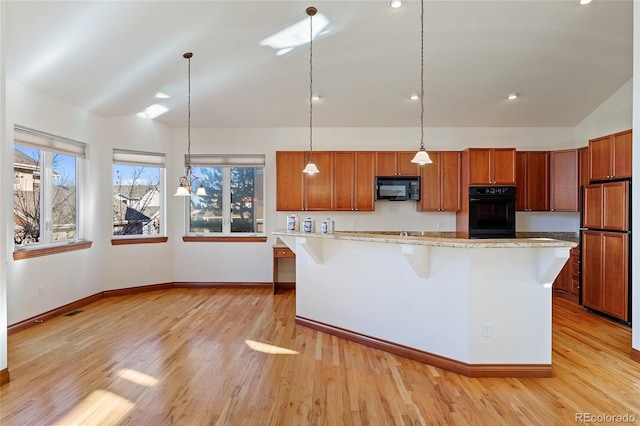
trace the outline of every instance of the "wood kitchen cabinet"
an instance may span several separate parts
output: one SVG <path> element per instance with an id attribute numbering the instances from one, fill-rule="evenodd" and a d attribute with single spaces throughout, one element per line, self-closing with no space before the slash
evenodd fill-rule
<path id="1" fill-rule="evenodd" d="M 578 149 L 579 167 L 579 181 L 578 185 L 580 190 L 584 186 L 588 185 L 590 183 L 589 179 L 589 151 L 588 147 L 582 147 Z"/>
<path id="2" fill-rule="evenodd" d="M 304 175 L 302 172 L 305 166 L 306 153 L 303 151 L 276 151 L 276 210 L 281 211 L 300 211 L 304 210 Z"/>
<path id="3" fill-rule="evenodd" d="M 586 185 L 583 190 L 583 221 L 582 226 L 586 228 L 625 231 L 629 229 L 628 205 L 629 195 L 629 181 L 618 181 Z"/>
<path id="4" fill-rule="evenodd" d="M 579 156 L 577 148 L 564 150 L 552 151 L 550 154 L 550 211 L 576 212 L 579 211 Z"/>
<path id="5" fill-rule="evenodd" d="M 335 210 L 342 211 L 375 211 L 375 175 L 376 153 L 365 151 L 336 151 L 334 158 L 334 168 L 335 172 L 334 189 L 334 196 Z"/>
<path id="6" fill-rule="evenodd" d="M 448 211 L 453 212 L 460 211 L 461 207 L 460 181 L 461 153 L 457 151 L 444 151 L 440 152 L 428 152 L 433 163 L 424 165 L 420 167 L 421 184 L 421 198 L 417 205 L 417 211 Z"/>
<path id="7" fill-rule="evenodd" d="M 378 151 L 376 154 L 376 176 L 393 176 L 400 175 L 415 176 L 419 175 L 419 166 L 415 163 L 411 163 L 411 160 L 415 157 L 415 152 L 401 151 Z"/>
<path id="8" fill-rule="evenodd" d="M 549 151 L 522 151 L 516 153 L 516 211 L 549 211 Z"/>
<path id="9" fill-rule="evenodd" d="M 632 130 L 625 131 L 590 140 L 588 145 L 589 153 L 589 178 L 591 182 L 596 181 L 604 181 L 614 179 L 619 179 L 630 178 L 632 175 Z"/>
<path id="10" fill-rule="evenodd" d="M 295 288 L 295 281 L 282 282 L 280 278 L 280 269 L 281 263 L 289 262 L 288 263 L 289 268 L 293 270 L 295 275 L 295 253 L 289 248 L 285 246 L 275 246 L 273 247 L 272 288 L 272 293 L 276 294 L 278 288 Z"/>
<path id="11" fill-rule="evenodd" d="M 333 191 L 332 191 L 334 180 L 334 152 L 323 151 L 313 152 L 313 160 L 320 172 L 313 175 L 303 174 L 304 178 L 304 199 L 305 203 L 304 210 L 311 211 L 320 211 L 333 210 Z M 305 155 L 305 165 L 309 159 L 308 151 Z"/>
<path id="12" fill-rule="evenodd" d="M 553 295 L 560 297 L 575 303 L 578 303 L 579 297 L 579 258 L 580 254 L 579 247 L 575 247 L 570 250 L 570 257 L 557 277 L 553 284 Z"/>
<path id="13" fill-rule="evenodd" d="M 307 175 L 302 172 L 309 158 L 309 152 L 301 151 L 276 151 L 276 210 L 281 211 L 299 211 L 303 210 L 314 211 L 333 210 L 334 152 L 325 151 L 313 152 L 313 160 L 320 172 L 314 175 Z"/>
<path id="14" fill-rule="evenodd" d="M 468 148 L 463 151 L 462 156 L 462 168 L 464 176 L 464 181 L 469 185 L 515 185 L 516 181 L 516 152 L 515 148 Z"/>
<path id="15" fill-rule="evenodd" d="M 607 314 L 624 321 L 629 321 L 628 254 L 628 237 L 627 233 L 615 232 L 582 231 L 582 302 L 585 307 Z"/>

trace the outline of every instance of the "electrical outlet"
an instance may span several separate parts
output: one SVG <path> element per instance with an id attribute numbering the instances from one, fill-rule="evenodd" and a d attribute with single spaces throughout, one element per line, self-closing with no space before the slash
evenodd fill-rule
<path id="1" fill-rule="evenodd" d="M 357 225 L 357 221 L 356 220 L 352 220 L 351 224 L 351 228 L 354 229 L 356 229 Z"/>
<path id="2" fill-rule="evenodd" d="M 439 219 L 437 222 L 437 229 L 441 229 L 442 225 L 441 221 Z"/>
<path id="3" fill-rule="evenodd" d="M 145 273 L 150 273 L 151 271 L 151 266 L 149 265 L 145 265 L 144 269 Z"/>
<path id="4" fill-rule="evenodd" d="M 485 337 L 490 337 L 491 335 L 491 324 L 489 323 L 483 323 L 482 326 L 482 336 Z"/>
<path id="5" fill-rule="evenodd" d="M 44 296 L 44 289 L 41 285 L 39 288 L 38 286 L 38 297 L 40 297 L 40 298 Z"/>

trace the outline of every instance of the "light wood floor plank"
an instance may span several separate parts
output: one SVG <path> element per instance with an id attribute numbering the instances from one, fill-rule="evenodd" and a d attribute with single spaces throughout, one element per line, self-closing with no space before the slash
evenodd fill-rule
<path id="1" fill-rule="evenodd" d="M 640 423 L 640 365 L 630 359 L 631 331 L 625 326 L 585 311 L 562 299 L 554 299 L 553 328 L 553 378 L 531 379 L 466 377 L 295 325 L 295 293 L 248 289 L 172 289 L 104 299 L 86 306 L 76 316 L 62 316 L 9 336 L 9 364 L 12 381 L 0 388 L 0 425 L 104 424 L 109 425 L 327 425 L 534 425 L 575 424 L 576 413 L 631 415 Z"/>

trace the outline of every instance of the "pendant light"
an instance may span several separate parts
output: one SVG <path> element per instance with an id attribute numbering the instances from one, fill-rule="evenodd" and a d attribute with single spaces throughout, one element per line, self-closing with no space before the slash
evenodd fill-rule
<path id="1" fill-rule="evenodd" d="M 421 73 L 420 75 L 421 85 L 420 100 L 421 112 L 420 119 L 421 129 L 420 146 L 418 151 L 411 161 L 412 163 L 416 163 L 422 166 L 423 165 L 433 163 L 424 147 L 424 0 L 421 0 L 421 51 L 420 49 L 421 57 L 420 69 Z"/>
<path id="2" fill-rule="evenodd" d="M 191 144 L 191 59 L 194 53 L 188 52 L 183 54 L 183 57 L 188 60 L 188 117 L 187 138 L 188 142 L 186 159 L 185 164 L 185 175 L 179 178 L 179 185 L 174 196 L 185 196 L 183 197 L 191 196 L 191 183 L 192 177 L 191 168 L 191 154 L 190 150 Z M 200 196 L 206 196 L 207 194 L 201 181 L 195 195 Z"/>
<path id="3" fill-rule="evenodd" d="M 309 160 L 303 171 L 306 174 L 313 175 L 320 172 L 319 171 L 312 158 L 313 151 L 312 150 L 312 123 L 313 101 L 314 94 L 313 91 L 313 50 L 312 46 L 313 42 L 313 16 L 317 13 L 317 9 L 314 7 L 307 7 L 306 12 L 310 19 L 310 38 L 309 42 L 310 50 L 310 57 L 309 62 L 310 66 L 309 102 L 309 145 L 310 147 Z"/>

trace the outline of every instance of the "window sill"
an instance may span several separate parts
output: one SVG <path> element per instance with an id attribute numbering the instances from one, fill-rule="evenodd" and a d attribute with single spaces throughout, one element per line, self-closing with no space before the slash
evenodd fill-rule
<path id="1" fill-rule="evenodd" d="M 92 241 L 78 241 L 60 245 L 29 249 L 17 250 L 13 251 L 13 260 L 20 260 L 43 256 L 72 251 L 86 249 L 90 248 L 92 245 Z"/>
<path id="2" fill-rule="evenodd" d="M 118 245 L 125 245 L 140 244 L 163 243 L 167 242 L 168 237 L 145 237 L 141 238 L 129 238 L 115 239 L 111 239 L 111 246 Z"/>
<path id="3" fill-rule="evenodd" d="M 182 238 L 184 242 L 267 242 L 267 236 L 203 236 L 191 235 L 189 236 L 183 236 Z"/>

